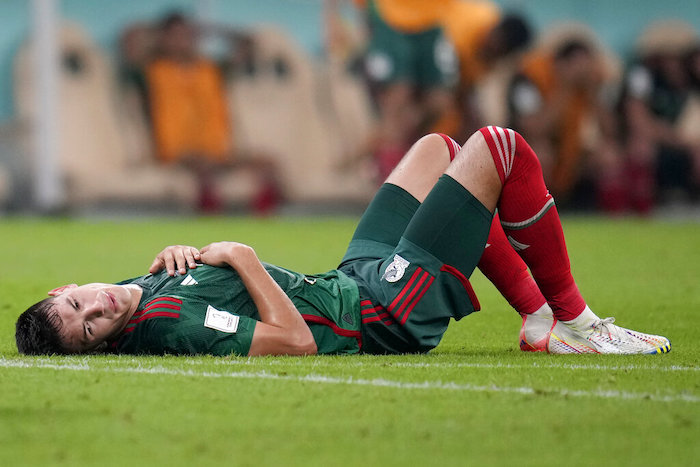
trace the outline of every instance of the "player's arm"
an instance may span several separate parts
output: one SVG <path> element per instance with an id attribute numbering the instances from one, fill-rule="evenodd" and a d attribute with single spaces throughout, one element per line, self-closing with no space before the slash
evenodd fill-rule
<path id="1" fill-rule="evenodd" d="M 238 272 L 259 313 L 261 320 L 255 328 L 249 355 L 300 355 L 315 354 L 317 349 L 312 333 L 293 303 L 265 269 L 259 260 L 254 250 L 249 246 L 233 242 L 220 242 L 205 246 L 200 251 L 202 262 L 215 266 L 230 266 Z"/>

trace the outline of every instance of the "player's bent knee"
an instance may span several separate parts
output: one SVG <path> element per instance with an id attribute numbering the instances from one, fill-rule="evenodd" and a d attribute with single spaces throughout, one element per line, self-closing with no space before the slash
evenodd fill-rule
<path id="1" fill-rule="evenodd" d="M 430 165 L 435 166 L 440 170 L 444 170 L 460 149 L 459 145 L 448 136 L 437 133 L 430 133 L 418 139 L 411 149 L 412 152 L 415 151 L 416 155 Z"/>
<path id="2" fill-rule="evenodd" d="M 477 132 L 478 138 L 474 134 L 470 140 L 477 140 L 486 147 L 486 149 L 493 159 L 502 182 L 505 183 L 513 171 L 520 173 L 532 170 L 541 170 L 539 161 L 535 153 L 522 136 L 517 132 L 511 129 L 495 126 L 482 127 Z"/>
<path id="3" fill-rule="evenodd" d="M 476 131 L 470 136 L 464 144 L 461 152 L 460 153 L 459 157 L 466 157 L 471 154 L 473 155 L 478 154 L 490 154 L 490 150 L 488 145 L 480 131 Z"/>
<path id="4" fill-rule="evenodd" d="M 429 158 L 434 161 L 439 157 L 441 162 L 445 161 L 448 162 L 451 160 L 450 151 L 448 144 L 447 137 L 437 133 L 431 133 L 422 137 L 416 142 L 414 146 L 421 155 L 423 157 Z"/>

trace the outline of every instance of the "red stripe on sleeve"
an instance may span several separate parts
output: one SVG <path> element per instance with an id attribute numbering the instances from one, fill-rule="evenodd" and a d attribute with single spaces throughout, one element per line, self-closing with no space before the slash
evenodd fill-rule
<path id="1" fill-rule="evenodd" d="M 159 297 L 155 298 L 149 302 L 144 305 L 144 308 L 148 307 L 156 302 L 161 301 L 168 301 L 176 303 L 181 305 L 183 303 L 182 300 L 178 299 L 179 298 L 172 297 L 162 296 L 164 297 Z"/>
<path id="2" fill-rule="evenodd" d="M 181 307 L 177 305 L 166 303 L 156 303 L 152 305 L 145 308 L 139 312 L 139 313 L 143 314 L 151 310 L 160 308 L 171 309 L 178 311 L 179 311 Z"/>
<path id="3" fill-rule="evenodd" d="M 156 311 L 136 319 L 132 319 L 128 324 L 136 324 L 145 320 L 156 317 L 165 317 L 178 318 L 181 314 L 174 312 Z"/>

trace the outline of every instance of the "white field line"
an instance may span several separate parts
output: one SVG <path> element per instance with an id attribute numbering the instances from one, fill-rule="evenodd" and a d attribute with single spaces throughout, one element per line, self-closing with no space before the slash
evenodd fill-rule
<path id="1" fill-rule="evenodd" d="M 582 364 L 547 362 L 535 362 L 524 364 L 500 363 L 478 363 L 462 362 L 458 363 L 436 362 L 411 362 L 389 361 L 381 359 L 374 361 L 359 361 L 351 357 L 343 362 L 343 366 L 349 367 L 418 368 L 434 368 L 438 369 L 463 368 L 488 369 L 554 369 L 600 371 L 643 371 L 666 372 L 700 372 L 700 367 L 695 367 L 672 365 L 668 366 L 652 365 L 620 365 Z M 201 359 L 185 357 L 179 357 L 180 361 L 190 365 L 212 364 L 226 366 L 266 366 L 289 365 L 295 360 L 287 359 L 234 358 Z M 313 367 L 336 367 L 339 360 L 311 357 L 298 359 L 299 363 L 308 364 Z M 130 363 L 141 365 L 142 361 L 134 357 L 123 357 L 121 358 L 100 358 L 97 362 L 105 364 L 123 364 Z M 92 357 L 83 357 L 80 361 L 89 362 Z M 37 361 L 44 362 L 52 362 L 44 358 L 38 358 Z M 0 358 L 0 362 L 11 361 Z M 648 356 L 652 359 L 660 357 Z"/>
<path id="2" fill-rule="evenodd" d="M 153 374 L 207 378 L 219 378 L 272 380 L 358 386 L 384 387 L 400 389 L 446 390 L 461 392 L 512 393 L 526 395 L 544 394 L 566 397 L 597 398 L 627 400 L 649 400 L 659 402 L 685 402 L 696 403 L 700 402 L 700 397 L 689 394 L 679 394 L 665 395 L 624 391 L 604 390 L 537 389 L 525 386 L 518 387 L 491 385 L 479 385 L 440 381 L 406 382 L 380 378 L 368 379 L 348 377 L 344 378 L 315 374 L 299 375 L 281 375 L 265 371 L 251 372 L 246 371 L 232 372 L 216 372 L 170 369 L 161 366 L 145 367 L 92 367 L 85 361 L 74 364 L 51 363 L 44 361 L 25 361 L 0 358 L 0 367 L 11 368 L 34 368 L 64 371 L 91 371 L 111 373 Z"/>

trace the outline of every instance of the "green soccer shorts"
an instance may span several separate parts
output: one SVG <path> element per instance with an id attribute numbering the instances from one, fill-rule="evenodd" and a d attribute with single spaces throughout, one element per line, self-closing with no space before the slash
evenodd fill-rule
<path id="1" fill-rule="evenodd" d="M 360 293 L 362 329 L 362 353 L 402 353 L 425 352 L 435 347 L 441 339 L 451 318 L 458 320 L 474 311 L 479 310 L 479 303 L 468 280 L 482 254 L 492 221 L 492 214 L 460 184 L 444 174 L 422 204 L 406 191 L 396 185 L 384 184 L 368 207 L 360 221 L 339 268 L 357 282 Z"/>
<path id="2" fill-rule="evenodd" d="M 416 33 L 405 33 L 395 30 L 384 21 L 372 8 L 369 14 L 369 24 L 371 35 L 365 58 L 365 66 L 368 77 L 373 81 L 380 84 L 403 82 L 409 83 L 423 89 L 454 86 L 458 78 L 458 63 L 454 48 L 439 27 Z"/>

